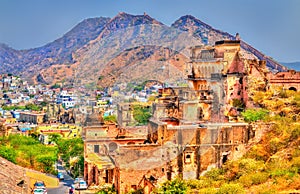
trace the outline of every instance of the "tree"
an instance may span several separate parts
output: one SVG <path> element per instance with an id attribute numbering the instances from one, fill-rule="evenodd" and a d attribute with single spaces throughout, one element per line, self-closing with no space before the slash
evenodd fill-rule
<path id="1" fill-rule="evenodd" d="M 21 135 L 11 135 L 9 136 L 0 138 L 0 155 L 5 158 L 19 165 L 24 167 L 28 167 L 46 172 L 53 172 L 54 170 L 53 165 L 57 158 L 57 147 L 48 147 L 42 144 L 34 138 Z"/>
<path id="2" fill-rule="evenodd" d="M 58 146 L 59 154 L 61 156 L 62 160 L 66 162 L 66 166 L 69 167 L 70 165 L 70 158 L 73 158 L 78 157 L 79 159 L 73 166 L 75 169 L 75 175 L 81 173 L 83 173 L 82 172 L 84 168 L 83 155 L 84 149 L 83 144 L 83 140 L 80 138 L 75 138 L 71 139 L 58 139 L 58 141 L 56 142 Z M 79 171 L 80 168 L 80 173 Z"/>
<path id="3" fill-rule="evenodd" d="M 15 163 L 16 165 L 16 158 L 17 154 L 15 150 L 16 149 L 10 148 L 12 147 L 0 146 L 0 156 L 6 159 L 11 162 Z"/>
<path id="4" fill-rule="evenodd" d="M 134 105 L 133 108 L 133 115 L 134 119 L 138 122 L 139 125 L 143 125 L 147 124 L 150 117 L 151 117 L 150 108 L 151 107 L 136 105 Z"/>
<path id="5" fill-rule="evenodd" d="M 106 121 L 116 123 L 117 123 L 117 120 L 116 115 L 108 115 L 110 116 L 106 116 L 103 118 L 105 122 Z"/>
<path id="6" fill-rule="evenodd" d="M 268 111 L 264 109 L 247 109 L 246 111 L 242 112 L 242 116 L 243 116 L 246 122 L 255 122 L 255 121 L 264 119 L 267 116 L 268 112 Z"/>
<path id="7" fill-rule="evenodd" d="M 45 173 L 53 173 L 54 171 L 53 165 L 54 165 L 57 159 L 57 157 L 53 155 L 42 155 L 37 157 L 37 162 L 39 162 L 41 167 Z"/>
<path id="8" fill-rule="evenodd" d="M 41 107 L 37 106 L 39 105 L 32 104 L 29 104 L 25 105 L 25 108 L 28 110 L 38 111 L 41 110 Z"/>
<path id="9" fill-rule="evenodd" d="M 57 133 L 52 133 L 54 134 L 50 134 L 49 137 L 49 142 L 55 142 L 57 144 L 58 141 L 61 137 L 61 135 Z"/>

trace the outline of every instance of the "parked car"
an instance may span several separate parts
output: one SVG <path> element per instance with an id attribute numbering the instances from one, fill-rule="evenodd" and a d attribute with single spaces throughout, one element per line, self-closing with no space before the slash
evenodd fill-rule
<path id="1" fill-rule="evenodd" d="M 44 188 L 44 190 L 46 186 L 44 182 L 42 181 L 36 181 L 34 184 L 34 189 Z"/>
<path id="2" fill-rule="evenodd" d="M 64 180 L 64 176 L 62 172 L 58 172 L 57 177 L 59 180 Z"/>
<path id="3" fill-rule="evenodd" d="M 77 177 L 76 179 L 75 177 L 74 184 L 76 184 L 78 183 L 82 180 L 84 180 L 83 177 Z"/>
<path id="4" fill-rule="evenodd" d="M 81 180 L 79 182 L 75 184 L 75 189 L 78 190 L 86 190 L 88 187 L 87 183 L 85 182 L 87 181 Z"/>
<path id="5" fill-rule="evenodd" d="M 44 188 L 35 188 L 32 193 L 35 194 L 47 194 L 47 190 Z"/>

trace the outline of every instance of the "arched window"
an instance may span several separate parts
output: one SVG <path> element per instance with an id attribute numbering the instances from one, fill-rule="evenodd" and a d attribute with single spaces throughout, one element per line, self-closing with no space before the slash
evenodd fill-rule
<path id="1" fill-rule="evenodd" d="M 187 164 L 191 163 L 191 153 L 187 153 L 185 156 L 185 163 Z"/>

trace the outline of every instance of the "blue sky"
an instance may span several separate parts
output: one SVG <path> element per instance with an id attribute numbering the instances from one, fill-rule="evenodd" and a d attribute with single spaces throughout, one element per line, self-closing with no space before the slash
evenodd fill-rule
<path id="1" fill-rule="evenodd" d="M 215 28 L 234 34 L 239 31 L 242 39 L 264 53 L 281 62 L 287 62 L 300 61 L 300 0 L 190 0 L 0 0 L 0 42 L 6 44 L 15 49 L 25 49 L 39 47 L 51 42 L 60 37 L 81 21 L 88 18 L 104 16 L 113 18 L 119 12 L 126 12 L 132 14 L 141 14 L 145 13 L 167 25 L 171 25 L 176 20 L 180 17 L 187 14 L 192 15 Z"/>

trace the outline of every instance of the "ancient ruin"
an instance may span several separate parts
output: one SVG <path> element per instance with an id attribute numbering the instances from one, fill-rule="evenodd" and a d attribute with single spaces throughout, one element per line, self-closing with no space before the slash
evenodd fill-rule
<path id="1" fill-rule="evenodd" d="M 118 116 L 119 126 L 113 125 L 94 125 L 85 127 L 85 161 L 84 176 L 89 185 L 110 184 L 114 186 L 118 193 L 125 193 L 131 190 L 143 189 L 145 193 L 150 193 L 157 184 L 166 180 L 170 180 L 179 175 L 186 179 L 191 178 L 196 179 L 212 167 L 219 167 L 228 160 L 232 159 L 234 155 L 244 149 L 250 139 L 255 136 L 255 131 L 241 118 L 240 113 L 246 107 L 252 107 L 250 87 L 259 90 L 265 90 L 277 84 L 276 80 L 287 77 L 295 78 L 299 75 L 292 71 L 270 75 L 265 62 L 249 57 L 245 51 L 241 51 L 240 40 L 225 40 L 216 42 L 214 46 L 202 46 L 192 47 L 189 65 L 190 72 L 187 78 L 190 87 L 165 87 L 160 89 L 158 97 L 152 106 L 153 114 L 147 126 L 135 127 L 128 126 L 132 117 L 129 104 L 119 105 Z M 299 85 L 291 82 L 281 81 L 285 88 L 298 90 Z"/>

